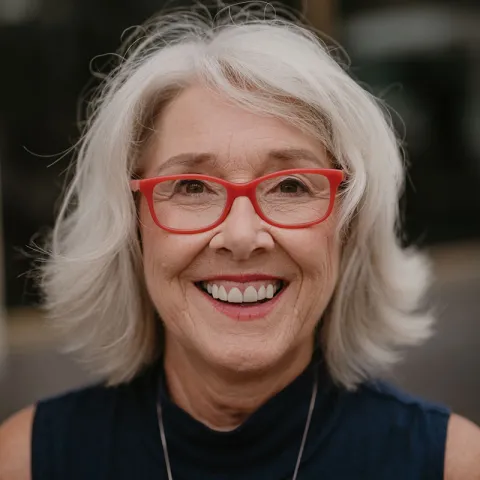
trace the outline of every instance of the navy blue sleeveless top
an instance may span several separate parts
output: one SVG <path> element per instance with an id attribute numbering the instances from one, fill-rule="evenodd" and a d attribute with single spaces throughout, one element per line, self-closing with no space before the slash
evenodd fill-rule
<path id="1" fill-rule="evenodd" d="M 298 480 L 442 480 L 449 409 L 407 395 L 383 382 L 366 383 L 353 393 L 334 385 L 323 366 L 312 363 L 301 375 L 249 417 L 241 426 L 230 432 L 216 432 L 196 421 L 170 400 L 160 365 L 150 367 L 130 383 L 115 387 L 94 386 L 40 402 L 37 406 L 32 435 L 32 480 L 167 480 L 165 464 L 156 413 L 156 399 L 161 398 L 170 461 L 174 480 L 286 480 L 292 478 L 309 408 L 315 368 L 320 380 L 317 399 L 299 473 Z"/>

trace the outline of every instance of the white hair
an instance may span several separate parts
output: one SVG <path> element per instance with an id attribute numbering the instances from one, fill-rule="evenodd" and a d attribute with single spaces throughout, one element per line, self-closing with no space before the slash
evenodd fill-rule
<path id="1" fill-rule="evenodd" d="M 343 245 L 340 276 L 332 298 L 321 320 L 320 339 L 329 370 L 336 381 L 351 390 L 362 381 L 380 374 L 398 360 L 400 348 L 418 343 L 430 336 L 431 315 L 419 311 L 419 304 L 429 280 L 429 268 L 418 252 L 402 249 L 398 236 L 398 202 L 404 180 L 404 168 L 400 149 L 387 114 L 376 99 L 357 84 L 313 32 L 295 22 L 265 14 L 265 3 L 227 9 L 214 19 L 202 10 L 178 11 L 155 18 L 137 30 L 121 55 L 119 65 L 108 75 L 93 102 L 77 154 L 73 181 L 67 190 L 49 244 L 49 257 L 42 268 L 42 284 L 46 307 L 55 326 L 64 334 L 70 351 L 77 352 L 96 373 L 106 376 L 112 384 L 128 381 L 159 355 L 158 320 L 144 284 L 135 200 L 129 188 L 129 179 L 137 172 L 147 133 L 164 104 L 193 83 L 219 92 L 249 109 L 280 118 L 320 138 L 347 178 L 338 203 Z"/>

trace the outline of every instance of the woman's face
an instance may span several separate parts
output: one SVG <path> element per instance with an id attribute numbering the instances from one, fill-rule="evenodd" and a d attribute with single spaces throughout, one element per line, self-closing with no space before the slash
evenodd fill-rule
<path id="1" fill-rule="evenodd" d="M 314 331 L 330 299 L 337 279 L 340 247 L 336 232 L 336 209 L 325 222 L 309 228 L 284 229 L 271 226 L 258 218 L 250 201 L 245 197 L 237 197 L 226 220 L 213 230 L 195 234 L 171 234 L 155 225 L 142 196 L 140 212 L 144 270 L 149 294 L 165 326 L 167 349 L 192 353 L 209 364 L 239 371 L 248 371 L 266 368 L 290 356 L 311 351 Z M 329 168 L 328 156 L 320 142 L 278 119 L 260 116 L 233 105 L 225 99 L 199 87 L 189 87 L 165 108 L 157 122 L 155 137 L 147 159 L 146 177 L 184 173 L 207 174 L 238 183 L 246 182 L 268 173 L 289 168 Z M 245 299 L 255 289 L 257 295 L 271 295 L 272 289 L 284 285 L 272 299 L 255 306 L 239 302 L 237 290 L 228 297 L 232 302 L 215 299 L 201 288 L 224 290 L 227 296 L 232 289 L 238 289 Z M 199 154 L 208 159 L 192 165 L 182 160 L 168 160 L 181 154 Z M 285 151 L 282 155 L 272 155 L 272 151 Z M 298 151 L 308 151 L 303 157 Z"/>

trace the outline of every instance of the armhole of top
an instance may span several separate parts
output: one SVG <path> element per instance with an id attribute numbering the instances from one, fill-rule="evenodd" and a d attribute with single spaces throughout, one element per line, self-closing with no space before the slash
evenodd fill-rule
<path id="1" fill-rule="evenodd" d="M 32 480 L 97 480 L 105 477 L 108 467 L 111 438 L 111 428 L 116 408 L 116 395 L 117 389 L 104 388 L 103 384 L 75 391 L 56 397 L 42 401 L 37 404 L 33 422 L 31 452 L 31 466 Z"/>
<path id="2" fill-rule="evenodd" d="M 412 436 L 410 440 L 414 444 L 410 445 L 419 453 L 415 460 L 422 475 L 422 480 L 444 480 L 446 445 L 448 424 L 452 413 L 450 408 L 443 404 L 425 399 L 405 392 L 394 385 L 384 381 L 371 381 L 366 385 L 370 392 L 390 399 L 406 407 L 409 412 L 407 416 L 408 422 L 413 422 L 414 427 L 411 431 Z"/>
<path id="3" fill-rule="evenodd" d="M 43 402 L 39 402 L 36 406 L 35 412 L 33 420 L 31 442 L 31 476 L 32 480 L 55 480 L 56 477 L 54 473 L 53 456 L 52 452 L 53 448 L 52 422 L 54 418 L 50 418 L 48 405 Z"/>
<path id="4" fill-rule="evenodd" d="M 115 416 L 118 412 L 119 404 L 125 404 L 124 409 L 133 401 L 131 397 L 144 390 L 150 392 L 151 375 L 143 374 L 129 384 L 115 387 L 107 387 L 102 383 L 44 400 L 37 404 L 33 421 L 31 447 L 31 472 L 32 480 L 98 480 L 107 477 L 113 448 Z"/>
<path id="5" fill-rule="evenodd" d="M 425 479 L 432 480 L 443 480 L 445 471 L 445 462 L 447 435 L 449 421 L 451 417 L 451 411 L 445 407 L 437 410 L 427 412 L 427 461 L 425 469 Z"/>

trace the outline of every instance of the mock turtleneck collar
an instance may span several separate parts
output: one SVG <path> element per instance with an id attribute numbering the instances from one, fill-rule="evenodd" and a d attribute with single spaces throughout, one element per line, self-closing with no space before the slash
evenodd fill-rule
<path id="1" fill-rule="evenodd" d="M 328 374 L 322 359 L 315 356 L 311 363 L 296 379 L 257 410 L 241 425 L 232 431 L 222 432 L 212 430 L 193 418 L 189 414 L 172 402 L 167 391 L 163 369 L 161 369 L 158 385 L 157 397 L 162 403 L 164 425 L 172 471 L 175 479 L 210 478 L 249 478 L 249 471 L 265 471 L 265 478 L 287 478 L 293 473 L 306 423 L 314 380 L 314 371 L 318 372 L 319 385 L 317 398 L 307 441 L 302 460 L 306 461 L 328 431 L 335 415 L 339 391 L 333 384 Z"/>

